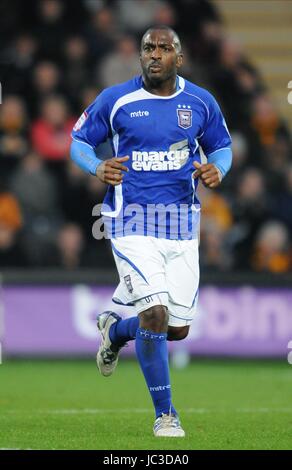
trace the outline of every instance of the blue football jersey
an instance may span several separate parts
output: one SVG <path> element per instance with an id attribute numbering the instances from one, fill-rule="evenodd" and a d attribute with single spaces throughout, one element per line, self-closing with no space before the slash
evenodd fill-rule
<path id="1" fill-rule="evenodd" d="M 124 175 L 123 183 L 114 187 L 109 185 L 104 201 L 102 213 L 111 237 L 115 237 L 135 234 L 177 239 L 193 238 L 197 236 L 200 212 L 200 203 L 196 195 L 198 180 L 192 178 L 195 160 L 201 162 L 199 147 L 203 150 L 206 156 L 220 149 L 230 147 L 231 139 L 222 113 L 214 97 L 206 90 L 178 76 L 178 89 L 172 96 L 160 96 L 149 93 L 143 86 L 142 76 L 138 76 L 127 82 L 105 89 L 84 112 L 74 128 L 72 138 L 83 142 L 95 149 L 101 143 L 110 139 L 114 155 L 118 157 L 129 156 L 129 160 L 123 164 L 130 170 Z"/>

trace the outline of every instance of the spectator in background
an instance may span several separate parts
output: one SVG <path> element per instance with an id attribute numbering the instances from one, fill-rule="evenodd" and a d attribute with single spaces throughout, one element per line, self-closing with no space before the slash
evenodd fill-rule
<path id="1" fill-rule="evenodd" d="M 205 67 L 198 60 L 194 60 L 194 58 L 189 49 L 185 48 L 184 55 L 184 61 L 180 70 L 180 74 L 187 79 L 194 82 L 199 86 L 204 87 L 208 84 L 209 88 L 211 88 L 210 84 L 208 80 L 208 75 Z M 185 47 L 183 43 L 183 47 Z"/>
<path id="2" fill-rule="evenodd" d="M 231 228 L 233 221 L 232 213 L 228 203 L 224 196 L 215 191 L 211 191 L 207 188 L 200 184 L 199 193 L 199 197 L 202 201 L 202 216 L 201 229 L 204 233 L 204 222 L 208 225 L 212 222 L 218 229 L 223 232 L 227 232 Z"/>
<path id="3" fill-rule="evenodd" d="M 105 7 L 105 5 L 110 3 L 110 1 L 108 0 L 83 0 L 83 2 L 85 6 L 91 15 L 95 13 Z"/>
<path id="4" fill-rule="evenodd" d="M 209 223 L 207 222 L 204 227 L 203 235 L 201 239 L 200 255 L 201 263 L 201 267 L 202 271 L 209 272 L 216 272 L 225 271 L 231 269 L 232 265 L 232 259 L 230 251 L 227 246 L 224 231 L 220 229 L 217 225 L 210 220 Z"/>
<path id="5" fill-rule="evenodd" d="M 221 40 L 217 60 L 212 62 L 210 72 L 212 76 L 212 85 L 215 91 L 221 98 L 224 106 L 228 114 L 228 118 L 232 124 L 233 128 L 242 128 L 250 118 L 251 104 L 253 98 L 262 88 L 261 81 L 256 71 L 245 58 L 241 45 L 234 40 L 229 38 L 225 38 Z"/>
<path id="6" fill-rule="evenodd" d="M 89 45 L 90 51 L 91 56 L 94 61 L 101 60 L 104 56 L 108 54 L 114 49 L 116 42 L 116 38 L 118 30 L 116 23 L 115 18 L 111 9 L 104 7 L 99 10 L 93 15 L 90 18 L 90 24 L 84 28 L 84 35 Z"/>
<path id="7" fill-rule="evenodd" d="M 18 168 L 12 175 L 10 186 L 11 190 L 18 200 L 22 210 L 24 223 L 22 241 L 22 245 L 26 253 L 31 265 L 41 265 L 45 253 L 48 245 L 54 238 L 57 229 L 63 216 L 60 212 L 60 204 L 58 191 L 58 187 L 54 178 L 48 171 L 39 156 L 33 153 L 29 153 L 21 161 Z"/>
<path id="8" fill-rule="evenodd" d="M 284 224 L 274 221 L 269 221 L 262 226 L 257 234 L 250 260 L 250 267 L 256 271 L 266 271 L 276 273 L 283 273 L 291 269 L 291 244 L 289 244 L 289 233 Z"/>
<path id="9" fill-rule="evenodd" d="M 40 47 L 40 56 L 48 60 L 56 61 L 61 61 L 61 45 L 64 41 L 64 34 L 66 34 L 66 26 L 67 24 L 64 20 L 64 14 L 65 2 L 58 0 L 42 0 L 41 2 L 37 2 L 37 21 L 35 27 L 35 34 L 39 41 Z"/>
<path id="10" fill-rule="evenodd" d="M 166 4 L 159 0 L 153 0 L 150 2 L 147 0 L 124 0 L 117 2 L 117 16 L 121 25 L 123 30 L 136 36 L 137 39 L 149 26 L 155 24 L 156 20 L 157 11 Z"/>
<path id="11" fill-rule="evenodd" d="M 84 109 L 85 109 L 93 102 L 100 92 L 100 91 L 97 87 L 92 85 L 88 85 L 81 90 L 79 92 L 79 114 L 81 114 Z"/>
<path id="12" fill-rule="evenodd" d="M 281 188 L 278 188 L 278 191 L 275 192 L 271 201 L 271 209 L 272 217 L 276 220 L 280 221 L 285 224 L 289 231 L 290 239 L 292 239 L 292 162 L 288 165 L 284 166 L 285 170 L 285 174 Z"/>
<path id="13" fill-rule="evenodd" d="M 28 133 L 27 128 L 28 120 L 26 108 L 24 101 L 18 95 L 10 95 L 5 98 L 1 106 L 0 121 L 0 158 L 13 157 L 19 158 L 27 151 L 27 141 Z"/>
<path id="14" fill-rule="evenodd" d="M 25 266 L 27 263 L 24 255 L 19 245 L 17 237 L 22 225 L 22 217 L 19 205 L 15 197 L 8 192 L 0 192 L 0 268 Z"/>
<path id="15" fill-rule="evenodd" d="M 159 25 L 164 25 L 168 26 L 172 28 L 175 28 L 176 22 L 176 18 L 174 10 L 171 6 L 171 5 L 167 3 L 164 3 L 156 9 L 154 19 L 154 23 L 152 24 Z"/>
<path id="16" fill-rule="evenodd" d="M 130 36 L 122 36 L 119 40 L 114 51 L 106 56 L 103 61 L 99 64 L 97 74 L 97 80 L 100 79 L 100 84 L 103 88 L 111 86 L 119 82 L 123 82 L 128 80 L 134 76 L 140 74 L 139 55 L 136 41 Z"/>
<path id="17" fill-rule="evenodd" d="M 42 61 L 37 64 L 32 73 L 31 84 L 25 96 L 29 107 L 30 114 L 32 118 L 36 118 L 39 113 L 40 105 L 44 99 L 54 94 L 60 94 L 64 95 L 61 84 L 60 71 L 58 67 L 54 63 L 46 61 Z"/>
<path id="18" fill-rule="evenodd" d="M 202 201 L 202 214 L 200 235 L 201 251 L 201 261 L 202 269 L 206 271 L 215 271 L 225 270 L 231 267 L 232 260 L 228 251 L 228 239 L 229 231 L 231 230 L 233 221 L 231 210 L 226 199 L 222 195 L 217 192 L 211 191 L 200 184 L 199 193 L 199 197 Z"/>
<path id="19" fill-rule="evenodd" d="M 249 162 L 248 142 L 246 138 L 243 133 L 237 131 L 231 132 L 232 142 L 232 152 L 233 156 L 232 167 L 232 174 L 230 175 L 227 174 L 224 183 L 224 193 L 229 197 L 227 198 L 232 198 L 236 191 L 243 172 Z"/>
<path id="20" fill-rule="evenodd" d="M 80 90 L 88 84 L 91 74 L 90 67 L 91 66 L 89 57 L 88 46 L 84 38 L 77 36 L 71 36 L 66 40 L 64 48 L 64 59 L 63 64 L 64 74 L 63 74 L 67 89 L 67 94 L 70 100 L 72 106 L 74 103 L 74 108 L 78 115 L 79 109 L 78 103 Z"/>
<path id="21" fill-rule="evenodd" d="M 246 269 L 248 268 L 248 261 L 250 258 L 250 251 L 255 239 L 256 234 L 261 226 L 270 217 L 270 208 L 269 199 L 266 190 L 266 183 L 263 175 L 258 169 L 249 167 L 245 170 L 238 182 L 238 186 L 232 208 L 235 224 L 234 228 L 237 233 L 237 242 L 235 247 L 236 265 Z"/>
<path id="22" fill-rule="evenodd" d="M 38 51 L 38 41 L 29 33 L 19 33 L 10 46 L 5 50 L 4 55 L 7 61 L 7 65 L 4 69 L 4 74 L 1 78 L 5 84 L 5 92 L 7 93 L 18 94 L 25 98 L 30 84 L 31 71 L 35 65 Z"/>
<path id="23" fill-rule="evenodd" d="M 31 138 L 34 151 L 40 155 L 43 159 L 53 161 L 61 161 L 67 159 L 71 142 L 70 133 L 76 119 L 70 116 L 67 104 L 63 97 L 55 95 L 46 98 L 43 102 L 41 108 L 41 115 L 32 125 Z"/>
<path id="24" fill-rule="evenodd" d="M 81 228 L 77 225 L 73 223 L 67 223 L 63 225 L 57 235 L 56 244 L 56 249 L 51 252 L 48 260 L 47 258 L 48 263 L 44 263 L 52 266 L 62 268 L 68 270 L 76 269 L 83 265 L 84 246 L 85 248 L 84 237 Z"/>
<path id="25" fill-rule="evenodd" d="M 278 193 L 283 191 L 283 190 L 286 185 L 286 181 L 287 173 L 289 173 L 289 168 L 292 161 L 292 150 L 291 145 L 288 139 L 283 135 L 278 135 L 275 140 L 275 142 L 267 147 L 263 153 L 261 164 L 266 176 L 268 186 L 270 191 L 275 193 L 275 199 Z"/>
<path id="26" fill-rule="evenodd" d="M 182 37 L 184 42 L 186 41 L 189 48 L 190 43 L 199 37 L 201 33 L 201 28 L 204 23 L 209 22 L 220 24 L 221 20 L 220 16 L 215 4 L 207 0 L 180 0 L 179 2 L 176 0 L 169 0 L 170 5 L 174 8 L 176 19 L 176 29 L 180 37 Z"/>
<path id="27" fill-rule="evenodd" d="M 77 224 L 84 228 L 85 231 L 87 226 L 88 238 L 89 239 L 91 235 L 91 228 L 89 222 L 91 217 L 92 209 L 88 203 L 88 192 L 87 188 L 88 182 L 88 176 L 70 160 L 66 162 L 65 173 L 60 190 L 62 212 L 63 212 L 65 219 Z"/>
<path id="28" fill-rule="evenodd" d="M 192 56 L 194 56 L 196 60 L 203 64 L 207 69 L 213 73 L 213 67 L 214 63 L 218 60 L 219 53 L 222 43 L 224 39 L 224 34 L 223 29 L 221 23 L 216 20 L 208 19 L 207 18 L 199 25 L 199 29 L 191 35 L 186 39 L 190 49 Z"/>
<path id="29" fill-rule="evenodd" d="M 78 225 L 81 229 L 84 246 L 82 252 L 81 262 L 83 266 L 99 267 L 104 266 L 115 266 L 111 256 L 111 249 L 107 240 L 100 240 L 98 246 L 92 236 L 92 228 L 94 221 L 92 214 L 93 207 L 103 199 L 107 186 L 92 176 L 88 176 L 81 170 L 70 160 L 66 165 L 66 169 L 60 190 L 61 200 L 60 206 L 65 219 L 70 224 Z M 58 264 L 59 255 L 52 248 L 50 254 L 51 261 L 45 263 L 52 265 L 53 262 Z"/>
<path id="30" fill-rule="evenodd" d="M 56 242 L 55 246 L 52 245 L 47 251 L 43 262 L 46 266 L 62 268 L 68 270 L 72 270 L 83 267 L 91 267 L 100 268 L 104 266 L 108 267 L 113 262 L 109 261 L 110 251 L 107 247 L 105 239 L 99 248 L 95 245 L 94 250 L 86 246 L 84 234 L 82 228 L 78 225 L 71 222 L 66 222 L 60 229 L 56 236 Z"/>
<path id="31" fill-rule="evenodd" d="M 252 126 L 256 131 L 259 135 L 261 144 L 264 148 L 268 148 L 275 143 L 278 136 L 282 136 L 287 138 L 288 141 L 289 137 L 289 132 L 286 127 L 275 108 L 274 104 L 270 96 L 266 93 L 261 93 L 256 96 L 253 101 L 252 114 L 252 118 L 251 122 Z"/>
<path id="32" fill-rule="evenodd" d="M 24 2 L 20 0 L 15 0 L 12 3 L 11 0 L 2 0 L 1 3 L 0 27 L 1 35 L 1 45 L 2 47 L 8 44 L 11 39 L 15 37 L 15 32 L 20 30 L 23 26 L 23 17 L 21 14 L 21 6 Z"/>
<path id="33" fill-rule="evenodd" d="M 232 137 L 232 143 L 233 159 L 233 163 L 232 168 L 236 171 L 241 171 L 245 167 L 248 162 L 248 144 L 247 140 L 243 134 L 239 132 L 233 132 L 231 133 Z"/>

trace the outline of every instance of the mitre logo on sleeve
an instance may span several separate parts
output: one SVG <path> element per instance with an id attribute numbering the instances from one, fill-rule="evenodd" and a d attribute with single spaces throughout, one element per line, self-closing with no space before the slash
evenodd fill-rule
<path id="1" fill-rule="evenodd" d="M 177 113 L 178 119 L 178 125 L 183 128 L 186 129 L 191 127 L 192 125 L 192 110 L 190 106 L 182 105 L 178 105 Z"/>

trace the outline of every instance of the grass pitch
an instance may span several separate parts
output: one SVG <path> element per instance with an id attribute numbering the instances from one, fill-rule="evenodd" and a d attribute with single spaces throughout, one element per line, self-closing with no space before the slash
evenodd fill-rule
<path id="1" fill-rule="evenodd" d="M 0 448 L 35 449 L 75 449 L 132 450 L 145 449 L 149 450 L 226 449 L 292 449 L 292 366 L 285 362 L 261 361 L 221 361 L 196 359 L 187 367 L 181 370 L 171 370 L 174 403 L 180 414 L 186 437 L 181 439 L 155 438 L 152 434 L 154 412 L 137 362 L 121 360 L 113 377 L 105 378 L 99 375 L 94 360 L 66 361 L 62 360 L 44 361 L 8 361 L 0 366 Z"/>

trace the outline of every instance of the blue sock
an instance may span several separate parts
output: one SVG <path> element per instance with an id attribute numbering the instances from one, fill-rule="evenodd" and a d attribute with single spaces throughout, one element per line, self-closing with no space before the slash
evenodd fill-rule
<path id="1" fill-rule="evenodd" d="M 171 390 L 169 372 L 167 341 L 167 333 L 154 333 L 138 327 L 136 334 L 136 351 L 137 357 L 151 395 L 155 409 L 156 417 L 166 414 L 172 413 L 177 414 L 171 402 Z"/>
<path id="2" fill-rule="evenodd" d="M 109 332 L 110 341 L 116 345 L 124 345 L 127 341 L 135 339 L 137 330 L 139 326 L 139 317 L 135 316 L 124 320 L 120 320 L 116 322 L 111 326 Z"/>

